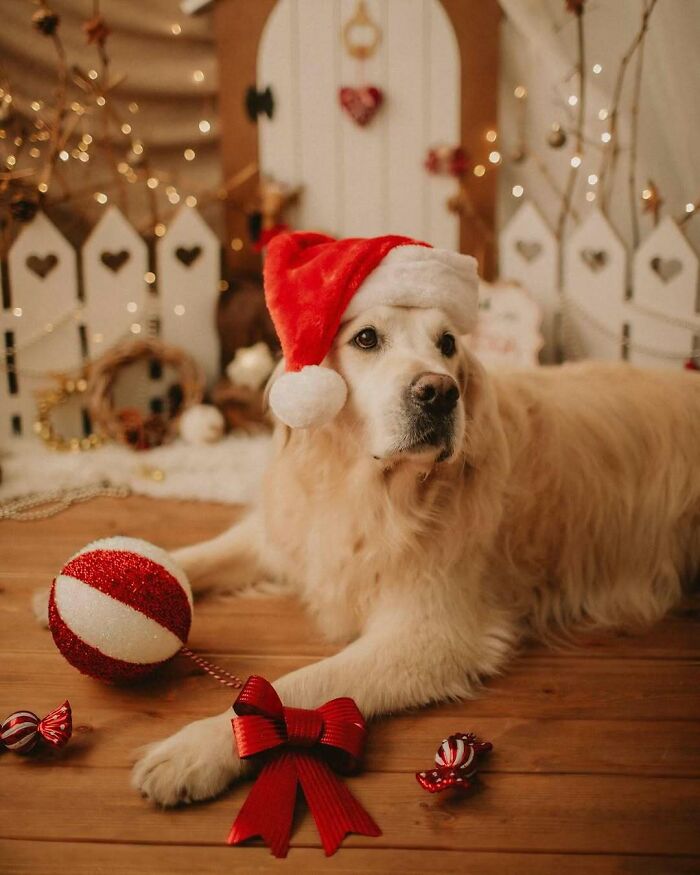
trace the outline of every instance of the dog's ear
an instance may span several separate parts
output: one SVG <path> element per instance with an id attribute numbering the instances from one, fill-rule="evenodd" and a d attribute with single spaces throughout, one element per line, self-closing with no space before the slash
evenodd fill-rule
<path id="1" fill-rule="evenodd" d="M 284 359 L 280 358 L 268 379 L 264 389 L 262 403 L 263 409 L 263 413 L 267 414 L 269 411 L 269 397 L 272 386 L 276 380 L 280 377 L 284 367 Z"/>
<path id="2" fill-rule="evenodd" d="M 472 465 L 478 464 L 499 440 L 502 432 L 498 424 L 498 414 L 495 396 L 490 380 L 482 365 L 468 349 L 463 339 L 460 344 L 460 365 L 457 377 L 460 387 L 466 417 L 465 450 L 467 458 Z"/>
<path id="3" fill-rule="evenodd" d="M 267 415 L 270 411 L 269 397 L 271 389 L 274 383 L 283 373 L 285 364 L 284 359 L 280 358 L 267 381 L 263 394 L 262 405 L 264 414 Z M 275 419 L 275 424 L 276 434 L 281 434 L 281 448 L 287 444 L 291 433 L 291 429 L 280 421 Z"/>

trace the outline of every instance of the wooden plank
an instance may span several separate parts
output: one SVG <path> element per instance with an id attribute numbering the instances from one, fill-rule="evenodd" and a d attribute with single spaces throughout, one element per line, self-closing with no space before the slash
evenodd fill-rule
<path id="1" fill-rule="evenodd" d="M 196 601 L 191 641 L 196 648 L 210 652 L 291 655 L 318 657 L 334 653 L 339 648 L 326 642 L 310 617 L 294 597 L 241 596 L 225 592 L 225 577 L 219 590 L 211 590 Z M 588 633 L 578 636 L 570 647 L 553 650 L 542 643 L 524 646 L 513 660 L 519 662 L 533 657 L 552 659 L 700 659 L 700 636 L 698 632 L 698 598 L 680 607 L 677 613 L 645 632 L 622 634 L 607 632 Z M 29 622 L 28 608 L 32 593 L 42 586 L 47 588 L 62 563 L 71 554 L 67 553 L 61 561 L 41 572 L 19 573 L 0 572 L 0 629 L 5 629 L 4 648 L 9 651 L 47 651 L 51 649 L 43 630 Z"/>
<path id="2" fill-rule="evenodd" d="M 425 45 L 421 37 L 423 18 L 423 0 L 388 0 L 389 7 L 387 44 L 382 49 L 388 56 L 387 105 L 389 132 L 388 199 L 389 206 L 388 229 L 391 233 L 424 238 L 427 231 L 423 209 L 429 180 L 426 173 L 417 175 L 416 170 L 420 168 L 424 157 L 422 151 L 427 139 L 427 113 L 416 113 L 415 107 L 424 108 L 426 99 L 424 70 L 425 62 Z"/>
<path id="3" fill-rule="evenodd" d="M 219 875 L 223 872 L 269 873 L 282 871 L 312 873 L 322 872 L 345 873 L 400 873 L 420 875 L 431 872 L 447 875 L 502 875 L 506 872 L 518 872 L 524 875 L 550 875 L 555 872 L 565 875 L 621 875 L 628 872 L 637 875 L 685 875 L 700 870 L 700 858 L 502 853 L 455 851 L 344 848 L 331 858 L 325 858 L 320 850 L 296 847 L 285 860 L 274 860 L 266 848 L 242 846 L 236 849 L 218 846 L 192 847 L 179 845 L 167 847 L 144 844 L 102 844 L 95 842 L 36 842 L 0 841 L 0 859 L 4 859 L 7 875 L 36 875 L 62 859 L 70 860 L 70 875 L 152 875 L 161 871 L 173 875 Z"/>
<path id="4" fill-rule="evenodd" d="M 410 775 L 371 773 L 346 779 L 349 788 L 382 827 L 383 835 L 377 838 L 350 836 L 346 845 L 371 848 L 392 847 L 495 851 L 506 850 L 593 853 L 700 854 L 700 786 L 692 780 L 594 776 L 484 775 L 479 791 L 463 799 L 443 800 L 428 796 Z M 88 769 L 75 765 L 67 782 L 63 771 L 29 761 L 4 773 L 4 787 L 9 799 L 26 791 L 31 769 L 32 818 L 3 818 L 0 833 L 3 838 L 120 841 L 126 830 L 131 841 L 159 844 L 218 844 L 224 841 L 232 819 L 250 790 L 249 784 L 239 785 L 223 798 L 208 804 L 163 811 L 145 802 L 130 787 L 124 769 Z M 292 843 L 318 847 L 318 838 L 313 820 L 304 812 Z"/>
<path id="5" fill-rule="evenodd" d="M 261 172 L 289 185 L 297 185 L 300 180 L 298 137 L 299 119 L 299 83 L 298 56 L 296 52 L 296 37 L 298 17 L 298 5 L 295 1 L 276 4 L 265 24 L 257 52 L 257 87 L 260 92 L 271 86 L 274 102 L 273 118 L 269 119 L 263 114 L 258 119 L 258 143 Z"/>
<path id="6" fill-rule="evenodd" d="M 337 3 L 329 3 L 325 0 L 296 0 L 298 11 L 296 20 L 295 49 L 298 54 L 298 103 L 299 123 L 295 133 L 297 140 L 294 146 L 299 150 L 300 168 L 300 180 L 304 186 L 299 212 L 301 227 L 317 229 L 334 234 L 343 233 L 339 226 L 340 206 L 338 198 L 337 159 L 340 129 L 339 122 L 340 110 L 335 92 L 335 57 L 339 35 L 339 21 Z M 289 71 L 284 71 L 284 75 L 289 76 Z"/>
<path id="7" fill-rule="evenodd" d="M 565 672 L 534 662 L 486 687 L 481 697 L 464 703 L 448 703 L 406 713 L 397 726 L 419 728 L 421 722 L 434 718 L 425 732 L 425 747 L 411 760 L 418 769 L 425 757 L 431 758 L 440 739 L 451 732 L 471 729 L 485 736 L 493 732 L 507 743 L 508 754 L 492 764 L 495 769 L 515 757 L 513 769 L 536 767 L 529 754 L 515 748 L 535 744 L 538 734 L 531 721 L 563 720 L 568 730 L 576 719 L 585 723 L 570 739 L 562 738 L 556 751 L 543 753 L 544 742 L 532 752 L 557 771 L 568 756 L 569 768 L 579 771 L 588 769 L 578 754 L 585 756 L 586 733 L 592 732 L 604 748 L 591 755 L 597 762 L 637 764 L 651 763 L 663 774 L 666 761 L 685 762 L 692 773 L 697 767 L 698 674 L 686 672 L 682 664 L 671 663 L 672 672 L 664 673 L 633 696 L 625 694 L 625 684 L 612 682 L 609 675 L 595 673 L 578 694 L 567 694 L 567 688 L 581 687 L 589 671 L 582 665 L 574 678 L 569 676 L 570 662 Z M 232 703 L 235 693 L 222 687 L 182 657 L 162 669 L 157 678 L 132 688 L 110 687 L 80 675 L 56 653 L 38 654 L 5 653 L 3 660 L 3 676 L 0 680 L 0 702 L 8 713 L 19 707 L 45 712 L 59 704 L 55 699 L 68 696 L 74 707 L 75 721 L 126 754 L 113 761 L 125 765 L 130 751 L 139 745 L 164 737 L 189 721 L 223 711 Z M 275 678 L 308 662 L 304 659 L 263 656 L 227 657 L 214 657 L 222 667 L 245 676 L 253 673 Z M 588 725 L 600 721 L 625 721 L 616 736 L 628 744 L 635 744 L 634 723 L 643 753 L 608 751 L 613 745 L 605 742 L 606 727 L 596 730 Z M 626 686 L 636 686 L 642 676 L 622 665 Z M 641 740 L 647 726 L 659 749 L 650 752 Z M 549 727 L 544 738 L 555 738 L 556 727 Z M 561 676 L 565 678 L 561 692 L 553 691 Z M 116 730 L 124 742 L 104 736 Z M 664 742 L 662 725 L 668 722 L 668 737 Z M 595 686 L 605 691 L 602 696 L 590 693 Z M 563 754 L 562 747 L 570 743 L 571 751 Z M 591 672 L 602 663 L 592 663 Z M 8 762 L 0 759 L 0 769 Z"/>
<path id="8" fill-rule="evenodd" d="M 342 189 L 342 215 L 339 225 L 344 235 L 364 237 L 393 233 L 388 217 L 389 209 L 386 185 L 389 161 L 388 146 L 389 124 L 395 94 L 387 92 L 388 58 L 387 44 L 391 37 L 388 26 L 388 3 L 375 0 L 367 4 L 369 14 L 382 30 L 382 39 L 373 55 L 365 60 L 354 59 L 341 43 L 340 30 L 353 16 L 357 5 L 355 0 L 342 0 L 331 5 L 340 13 L 333 32 L 338 41 L 336 55 L 336 89 L 369 85 L 378 87 L 384 91 L 385 103 L 367 127 L 360 127 L 342 110 L 336 109 L 340 140 L 340 151 L 336 158 L 338 163 Z"/>
<path id="9" fill-rule="evenodd" d="M 426 84 L 427 136 L 424 149 L 443 143 L 455 147 L 460 143 L 460 116 L 461 88 L 459 47 L 455 31 L 441 3 L 425 4 L 423 33 L 428 59 L 424 72 L 427 78 Z M 454 178 L 441 176 L 430 176 L 428 180 L 425 206 L 427 213 L 427 240 L 436 246 L 459 251 L 460 242 L 460 224 L 458 215 L 449 211 L 447 205 L 449 198 L 457 193 L 459 186 Z"/>
<path id="10" fill-rule="evenodd" d="M 247 118 L 244 96 L 247 88 L 256 82 L 259 41 L 266 21 L 278 0 L 219 0 L 213 6 L 213 31 L 216 43 L 220 82 L 227 85 L 221 88 L 217 97 L 221 132 L 221 152 L 224 180 L 229 180 L 252 162 L 258 162 L 258 126 Z M 240 205 L 248 203 L 256 196 L 257 178 L 251 178 L 246 184 L 237 188 L 226 205 L 226 224 L 229 241 L 239 239 L 248 242 L 247 216 Z M 227 244 L 225 252 L 231 269 L 240 274 L 253 273 L 259 276 L 261 262 L 260 255 L 247 245 L 235 250 Z"/>
<path id="11" fill-rule="evenodd" d="M 467 181 L 472 201 L 487 229 L 495 228 L 496 199 L 499 172 L 497 167 L 488 163 L 488 155 L 493 147 L 484 137 L 489 129 L 498 130 L 499 60 L 499 41 L 501 10 L 497 0 L 441 0 L 456 32 L 461 54 L 461 142 L 474 164 L 481 163 L 489 169 L 481 179 L 471 176 Z M 496 241 L 477 224 L 465 218 L 461 221 L 460 251 L 474 255 L 479 261 L 481 275 L 492 280 L 496 274 Z"/>

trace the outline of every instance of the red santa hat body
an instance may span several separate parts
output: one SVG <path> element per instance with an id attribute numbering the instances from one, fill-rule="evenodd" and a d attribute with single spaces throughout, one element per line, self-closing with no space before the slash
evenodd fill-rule
<path id="1" fill-rule="evenodd" d="M 307 232 L 279 234 L 268 245 L 264 271 L 266 302 L 282 346 L 287 372 L 275 381 L 270 391 L 270 405 L 276 416 L 291 428 L 306 428 L 330 421 L 345 404 L 348 389 L 341 375 L 322 364 L 342 323 L 373 307 L 380 305 L 443 309 L 459 332 L 466 333 L 473 328 L 477 312 L 478 280 L 475 259 L 405 237 L 391 236 L 337 240 L 322 234 Z"/>

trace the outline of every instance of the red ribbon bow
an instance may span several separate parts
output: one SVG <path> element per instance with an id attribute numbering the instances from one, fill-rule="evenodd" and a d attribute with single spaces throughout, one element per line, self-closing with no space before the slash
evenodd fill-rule
<path id="1" fill-rule="evenodd" d="M 308 710 L 284 707 L 272 685 L 262 677 L 250 676 L 232 707 L 237 715 L 232 721 L 239 756 L 244 759 L 266 753 L 265 764 L 232 827 L 227 843 L 236 845 L 253 836 L 260 836 L 276 857 L 284 857 L 288 852 L 297 788 L 300 784 L 317 826 L 326 855 L 330 856 L 336 851 L 347 833 L 375 836 L 382 835 L 378 826 L 332 770 L 347 773 L 357 768 L 366 736 L 366 724 L 354 701 L 349 698 L 335 698 L 315 710 Z"/>

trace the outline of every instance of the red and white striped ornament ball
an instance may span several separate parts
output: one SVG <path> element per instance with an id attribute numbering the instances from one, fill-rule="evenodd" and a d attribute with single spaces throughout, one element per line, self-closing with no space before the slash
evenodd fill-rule
<path id="1" fill-rule="evenodd" d="M 186 643 L 192 621 L 192 593 L 186 576 L 166 551 L 143 540 L 125 537 L 112 537 L 92 542 L 72 557 L 53 582 L 49 602 L 49 624 L 56 645 L 68 662 L 85 674 L 106 682 L 123 683 L 142 679 L 171 659 Z"/>

